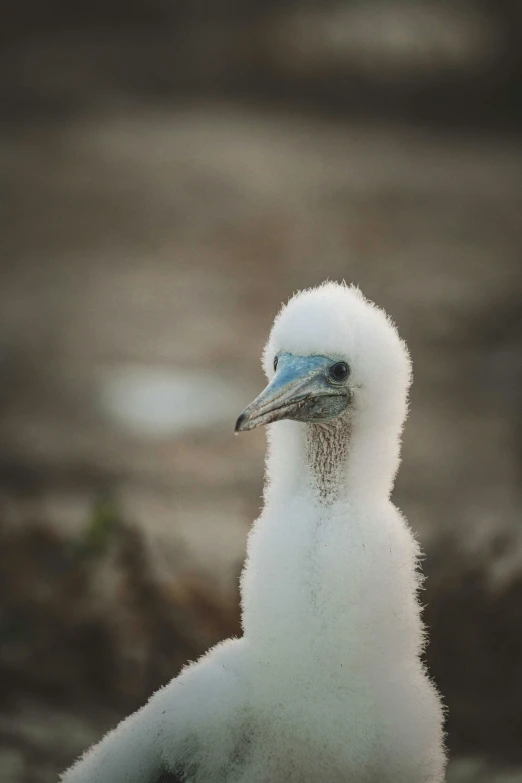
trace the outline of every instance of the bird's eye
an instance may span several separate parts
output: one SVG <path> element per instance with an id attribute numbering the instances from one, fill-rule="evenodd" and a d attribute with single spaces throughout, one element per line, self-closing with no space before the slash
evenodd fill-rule
<path id="1" fill-rule="evenodd" d="M 277 369 L 278 363 L 278 359 L 277 355 L 274 359 L 273 363 L 273 367 L 274 371 Z"/>
<path id="2" fill-rule="evenodd" d="M 345 381 L 348 377 L 350 373 L 350 369 L 348 365 L 344 362 L 337 362 L 329 368 L 329 375 L 332 380 L 339 383 Z"/>

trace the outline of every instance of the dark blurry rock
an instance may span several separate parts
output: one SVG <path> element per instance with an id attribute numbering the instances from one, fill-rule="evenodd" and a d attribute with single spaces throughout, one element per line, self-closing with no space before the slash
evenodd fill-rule
<path id="1" fill-rule="evenodd" d="M 520 762 L 522 758 L 519 727 L 522 692 L 522 538 L 520 530 L 506 525 L 505 529 L 483 528 L 482 536 L 474 539 L 471 545 L 457 536 L 440 541 L 429 549 L 425 567 L 427 575 L 425 619 L 430 630 L 430 643 L 427 650 L 429 665 L 448 706 L 448 728 L 450 747 L 453 752 L 466 753 L 480 748 L 483 753 Z"/>
<path id="2" fill-rule="evenodd" d="M 155 574 L 147 544 L 138 530 L 120 521 L 107 506 L 100 506 L 81 539 L 67 539 L 45 525 L 33 524 L 20 529 L 2 529 L 0 545 L 0 674 L 4 699 L 15 703 L 24 696 L 44 692 L 57 704 L 94 703 L 127 709 L 142 703 L 151 692 L 170 679 L 188 659 L 194 658 L 215 642 L 237 630 L 238 607 L 227 609 L 213 599 L 214 586 L 199 574 L 190 575 L 190 564 L 177 571 L 175 548 L 173 552 L 171 577 L 160 582 Z"/>

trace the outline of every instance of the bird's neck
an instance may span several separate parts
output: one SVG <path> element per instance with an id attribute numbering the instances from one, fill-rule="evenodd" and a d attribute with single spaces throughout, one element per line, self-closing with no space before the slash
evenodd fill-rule
<path id="1" fill-rule="evenodd" d="M 380 661 L 386 654 L 385 644 L 392 646 L 391 633 L 381 638 L 383 618 L 395 618 L 396 605 L 388 587 L 380 591 L 381 578 L 374 554 L 380 551 L 382 517 L 388 512 L 388 500 L 398 459 L 398 430 L 386 431 L 385 421 L 372 430 L 354 416 L 315 426 L 287 421 L 275 423 L 270 430 L 264 510 L 250 533 L 247 562 L 242 579 L 243 625 L 245 637 L 255 643 L 266 674 L 256 674 L 262 688 L 283 688 L 282 683 L 310 682 L 310 669 L 314 669 L 314 688 L 336 688 L 351 675 L 346 660 L 362 665 L 368 650 L 373 649 Z M 396 575 L 390 564 L 389 574 L 393 584 Z M 369 592 L 376 597 L 369 602 L 365 597 Z"/>
<path id="2" fill-rule="evenodd" d="M 321 503 L 326 504 L 341 500 L 355 501 L 359 498 L 370 496 L 375 499 L 389 497 L 399 462 L 399 442 L 400 426 L 381 420 L 365 421 L 363 414 L 316 424 L 304 424 L 296 422 L 279 422 L 270 429 L 267 462 L 267 499 L 280 493 L 284 496 L 310 494 Z"/>

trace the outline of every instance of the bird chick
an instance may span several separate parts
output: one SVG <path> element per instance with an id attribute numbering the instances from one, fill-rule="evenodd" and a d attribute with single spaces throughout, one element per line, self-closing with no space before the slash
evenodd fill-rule
<path id="1" fill-rule="evenodd" d="M 249 536 L 246 562 L 241 579 L 243 637 L 222 642 L 152 696 L 147 705 L 119 725 L 62 776 L 63 783 L 339 783 L 442 783 L 446 764 L 441 701 L 421 659 L 425 638 L 419 603 L 418 546 L 403 517 L 389 499 L 400 458 L 400 437 L 406 414 L 411 372 L 409 354 L 390 319 L 355 287 L 330 283 L 296 294 L 276 317 L 262 360 L 269 386 L 243 412 L 235 425 L 238 432 L 269 424 L 264 507 Z"/>

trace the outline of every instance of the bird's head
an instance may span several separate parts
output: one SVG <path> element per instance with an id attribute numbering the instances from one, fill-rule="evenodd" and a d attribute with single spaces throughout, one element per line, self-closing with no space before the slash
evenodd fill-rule
<path id="1" fill-rule="evenodd" d="M 386 314 L 363 296 L 359 289 L 347 285 L 328 282 L 319 287 L 301 292 L 294 296 L 276 318 L 263 357 L 263 367 L 269 383 L 262 393 L 243 411 L 236 423 L 236 433 L 284 419 L 308 423 L 317 423 L 354 416 L 363 412 L 378 425 L 395 424 L 400 428 L 405 415 L 407 393 L 410 381 L 411 369 L 408 353 L 393 324 Z"/>

